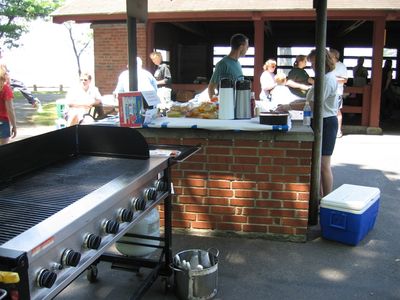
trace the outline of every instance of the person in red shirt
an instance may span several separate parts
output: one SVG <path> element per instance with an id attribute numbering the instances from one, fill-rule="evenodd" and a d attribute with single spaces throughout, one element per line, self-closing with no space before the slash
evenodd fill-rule
<path id="1" fill-rule="evenodd" d="M 16 119 L 12 101 L 14 97 L 12 90 L 9 84 L 9 80 L 7 70 L 4 65 L 0 65 L 0 145 L 8 143 L 10 138 L 14 138 L 17 134 Z"/>

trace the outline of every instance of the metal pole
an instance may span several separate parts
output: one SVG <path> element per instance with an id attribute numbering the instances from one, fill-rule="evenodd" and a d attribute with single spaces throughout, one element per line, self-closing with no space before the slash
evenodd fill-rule
<path id="1" fill-rule="evenodd" d="M 138 87 L 137 78 L 137 64 L 136 60 L 137 54 L 137 48 L 136 25 L 136 18 L 134 17 L 135 11 L 135 2 L 131 0 L 126 0 L 127 14 L 127 21 L 128 43 L 128 59 L 129 81 L 129 91 L 137 91 Z"/>
<path id="2" fill-rule="evenodd" d="M 323 92 L 325 69 L 326 30 L 327 28 L 327 0 L 314 0 L 313 5 L 316 10 L 316 55 L 315 82 L 313 126 L 314 134 L 314 140 L 312 158 L 311 183 L 311 187 L 309 207 L 309 225 L 314 225 L 318 224 L 318 209 L 320 197 L 321 158 L 322 132 L 322 126 L 323 120 L 322 116 Z"/>

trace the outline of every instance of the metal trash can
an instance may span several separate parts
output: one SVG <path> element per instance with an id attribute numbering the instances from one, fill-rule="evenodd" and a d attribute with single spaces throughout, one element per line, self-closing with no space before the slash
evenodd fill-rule
<path id="1" fill-rule="evenodd" d="M 218 258 L 219 252 L 216 248 L 211 248 L 206 251 L 199 249 L 192 249 L 179 252 L 175 255 L 173 265 L 175 290 L 179 299 L 190 300 L 206 300 L 214 298 L 217 294 L 218 276 Z M 194 266 L 189 266 L 191 262 Z M 199 265 L 204 266 L 205 267 L 199 267 Z"/>

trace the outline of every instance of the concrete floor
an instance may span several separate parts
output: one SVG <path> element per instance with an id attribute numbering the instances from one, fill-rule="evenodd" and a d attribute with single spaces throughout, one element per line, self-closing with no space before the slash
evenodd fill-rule
<path id="1" fill-rule="evenodd" d="M 338 140 L 332 160 L 336 188 L 345 183 L 378 187 L 382 190 L 378 217 L 374 228 L 358 246 L 348 246 L 337 242 L 321 239 L 318 226 L 310 228 L 310 240 L 305 243 L 295 243 L 256 239 L 225 237 L 208 237 L 173 235 L 173 253 L 188 249 L 206 249 L 212 246 L 220 251 L 218 271 L 219 278 L 217 299 L 241 300 L 246 299 L 365 299 L 400 299 L 400 208 L 399 201 L 400 177 L 400 162 L 399 158 L 400 136 L 394 134 L 381 136 L 361 135 L 347 135 Z M 134 288 L 140 283 L 141 277 L 131 272 L 111 270 L 109 263 L 101 262 L 99 266 L 98 283 L 90 284 L 84 274 L 57 296 L 56 300 L 79 299 L 129 299 Z M 173 291 L 165 292 L 165 283 L 159 278 L 143 298 L 148 300 L 177 299 Z"/>
<path id="2" fill-rule="evenodd" d="M 332 159 L 335 188 L 345 183 L 378 187 L 381 191 L 380 209 L 374 228 L 358 246 L 354 247 L 322 239 L 318 226 L 310 228 L 310 240 L 305 243 L 294 243 L 255 239 L 224 237 L 208 237 L 173 235 L 173 253 L 188 249 L 205 249 L 212 247 L 220 250 L 218 272 L 219 278 L 217 299 L 232 300 L 301 299 L 400 299 L 400 204 L 399 200 L 400 180 L 400 133 L 399 120 L 392 120 L 396 126 L 382 135 L 363 135 L 347 134 L 338 140 Z M 129 299 L 134 289 L 141 283 L 142 278 L 131 272 L 110 269 L 110 263 L 100 262 L 99 267 L 98 282 L 89 284 L 84 273 L 54 299 L 58 300 L 109 299 L 118 300 Z M 20 103 L 16 109 L 19 122 L 19 139 L 50 130 L 54 128 L 34 127 L 23 122 L 24 116 L 34 111 L 25 103 Z M 148 300 L 177 299 L 172 289 L 165 293 L 165 282 L 158 279 L 142 299 Z"/>

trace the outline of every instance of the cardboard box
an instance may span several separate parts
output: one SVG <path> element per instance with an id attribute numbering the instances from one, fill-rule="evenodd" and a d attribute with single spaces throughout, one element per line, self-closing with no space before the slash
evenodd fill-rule
<path id="1" fill-rule="evenodd" d="M 141 92 L 127 92 L 118 94 L 119 113 L 120 122 L 120 126 L 125 127 L 141 127 L 143 123 L 144 119 L 144 112 L 145 114 L 143 99 Z"/>
<path id="2" fill-rule="evenodd" d="M 321 199 L 320 216 L 320 220 L 322 235 L 323 238 L 340 242 L 350 245 L 356 245 L 366 236 L 369 231 L 373 229 L 379 209 L 380 191 L 378 188 L 344 184 L 325 197 Z"/>

